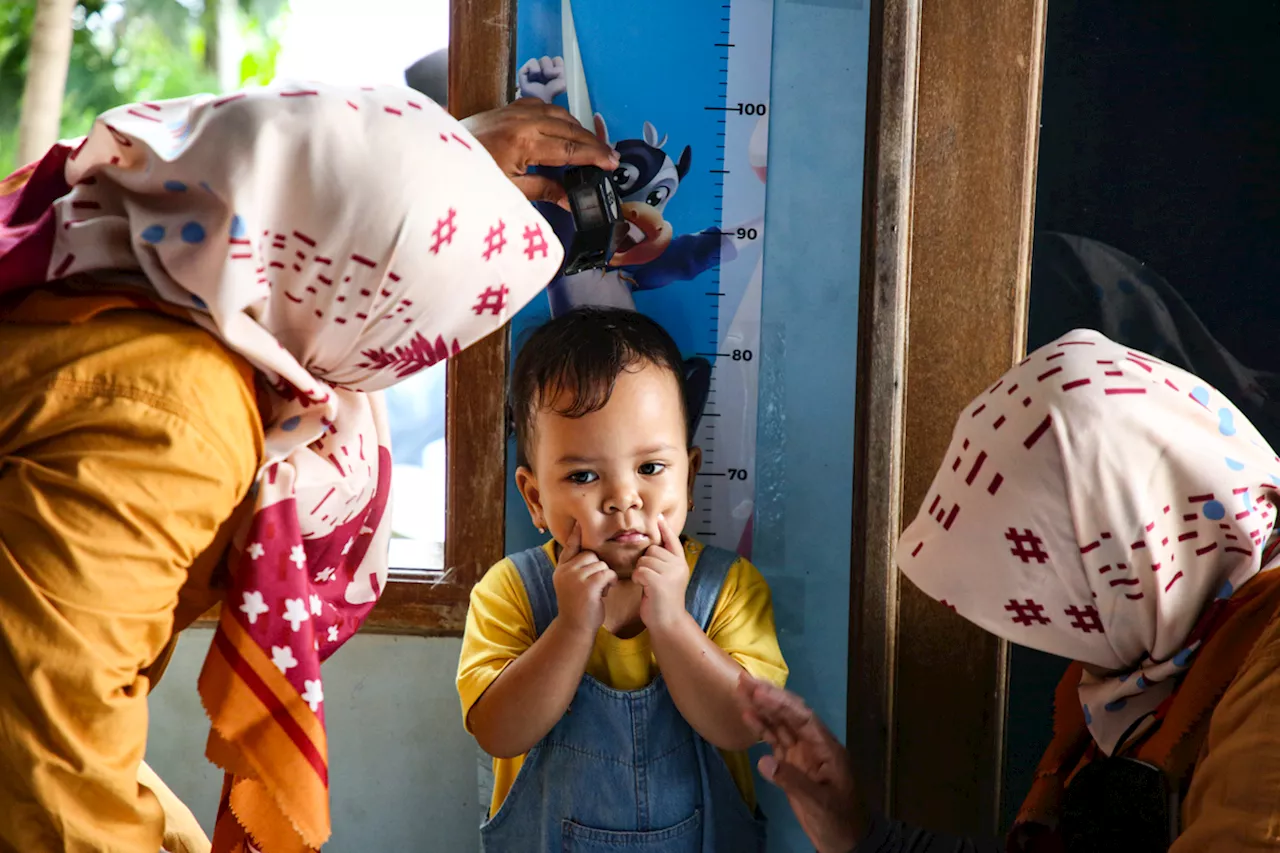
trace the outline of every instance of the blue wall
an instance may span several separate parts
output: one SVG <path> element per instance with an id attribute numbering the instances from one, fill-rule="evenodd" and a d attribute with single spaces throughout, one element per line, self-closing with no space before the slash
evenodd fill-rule
<path id="1" fill-rule="evenodd" d="M 869 18 L 864 0 L 777 0 L 775 22 L 763 303 L 754 560 L 772 585 L 782 647 L 791 668 L 790 688 L 803 696 L 834 731 L 843 736 L 846 710 L 855 369 Z M 772 817 L 772 851 L 812 850 L 778 791 L 761 783 L 762 805 Z"/>
<path id="2" fill-rule="evenodd" d="M 864 0 L 776 0 L 762 327 L 756 510 L 753 557 L 773 588 L 781 645 L 792 670 L 791 688 L 803 695 L 837 734 L 845 727 L 856 337 L 869 17 Z M 771 818 L 771 851 L 812 851 L 779 792 L 760 782 L 762 804 Z M 508 549 L 514 551 L 537 543 L 522 502 L 510 501 L 508 509 Z"/>

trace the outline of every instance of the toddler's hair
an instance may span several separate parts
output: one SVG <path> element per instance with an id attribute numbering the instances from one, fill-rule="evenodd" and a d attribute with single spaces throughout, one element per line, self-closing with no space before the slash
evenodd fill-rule
<path id="1" fill-rule="evenodd" d="M 553 319 L 533 331 L 521 347 L 513 367 L 510 394 L 510 413 L 517 444 L 518 465 L 530 467 L 535 417 L 540 410 L 549 410 L 568 418 L 579 418 L 604 408 L 611 396 L 618 376 L 624 371 L 649 364 L 670 372 L 678 384 L 685 423 L 690 423 L 683 360 L 674 339 L 655 321 L 636 311 L 624 309 L 580 308 Z M 693 441 L 686 425 L 686 441 Z"/>

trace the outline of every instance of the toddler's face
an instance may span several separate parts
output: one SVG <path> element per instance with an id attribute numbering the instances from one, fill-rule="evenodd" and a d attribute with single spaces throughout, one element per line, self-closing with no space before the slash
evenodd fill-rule
<path id="1" fill-rule="evenodd" d="M 692 495 L 693 480 L 700 462 L 700 451 L 687 449 L 686 429 L 678 382 L 668 371 L 648 364 L 627 369 L 618 377 L 610 400 L 602 409 L 580 418 L 566 418 L 545 408 L 536 415 L 530 461 L 532 469 L 520 468 L 516 479 L 536 525 L 548 528 L 558 542 L 565 543 L 576 521 L 582 528 L 582 548 L 594 552 L 622 578 L 629 578 L 640 556 L 651 545 L 660 542 L 656 518 L 661 513 L 676 536 L 683 531 Z"/>

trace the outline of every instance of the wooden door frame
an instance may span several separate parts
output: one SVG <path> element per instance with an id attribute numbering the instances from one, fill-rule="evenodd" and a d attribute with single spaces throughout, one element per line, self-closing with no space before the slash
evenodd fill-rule
<path id="1" fill-rule="evenodd" d="M 872 0 L 860 315 L 851 594 L 848 738 L 870 805 L 903 820 L 940 830 L 990 835 L 999 831 L 1008 659 L 1006 643 L 966 622 L 898 577 L 891 555 L 902 526 L 915 515 L 950 440 L 955 416 L 985 385 L 1021 358 L 1024 353 L 1046 0 Z"/>

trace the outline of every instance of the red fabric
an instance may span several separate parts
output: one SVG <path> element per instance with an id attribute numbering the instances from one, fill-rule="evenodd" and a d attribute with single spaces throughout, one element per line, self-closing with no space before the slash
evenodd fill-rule
<path id="1" fill-rule="evenodd" d="M 0 183 L 0 295 L 45 282 L 53 245 L 55 224 L 53 202 L 71 190 L 64 178 L 64 168 L 71 151 L 67 146 L 59 145 L 52 148 L 41 160 L 20 169 Z"/>

